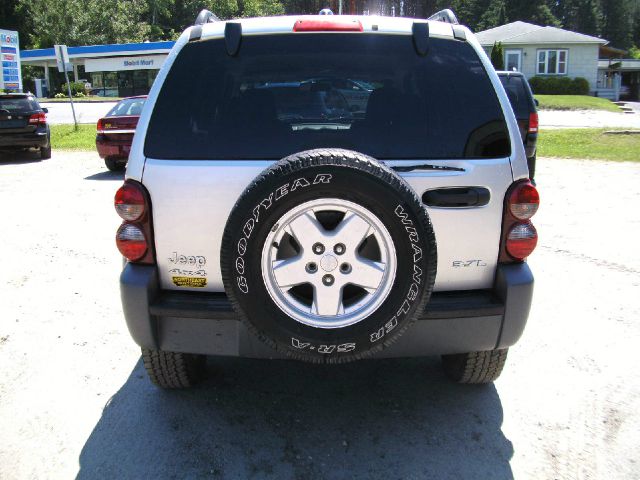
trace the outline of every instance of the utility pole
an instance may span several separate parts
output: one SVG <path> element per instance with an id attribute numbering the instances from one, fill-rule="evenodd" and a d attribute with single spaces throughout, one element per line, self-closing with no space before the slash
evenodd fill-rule
<path id="1" fill-rule="evenodd" d="M 55 45 L 55 51 L 58 68 L 59 72 L 64 72 L 65 77 L 73 116 L 74 120 L 74 129 L 78 131 L 78 125 L 74 105 L 70 86 L 70 82 L 68 74 L 68 71 L 74 69 L 69 59 L 66 45 Z"/>

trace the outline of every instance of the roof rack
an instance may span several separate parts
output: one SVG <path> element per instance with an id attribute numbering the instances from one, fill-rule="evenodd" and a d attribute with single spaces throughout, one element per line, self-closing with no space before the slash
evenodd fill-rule
<path id="1" fill-rule="evenodd" d="M 204 9 L 201 10 L 196 19 L 194 25 L 203 25 L 203 24 L 216 22 L 221 20 L 215 14 L 208 10 Z"/>
<path id="2" fill-rule="evenodd" d="M 446 23 L 454 24 L 455 25 L 459 24 L 457 17 L 451 9 L 446 9 L 439 11 L 427 18 L 427 20 L 434 21 L 438 21 Z"/>

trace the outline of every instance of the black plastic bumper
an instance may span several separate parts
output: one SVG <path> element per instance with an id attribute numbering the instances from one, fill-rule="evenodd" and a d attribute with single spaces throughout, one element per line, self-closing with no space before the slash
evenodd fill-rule
<path id="1" fill-rule="evenodd" d="M 0 148 L 23 147 L 47 147 L 49 144 L 49 138 L 48 134 L 45 130 L 44 132 L 0 134 Z"/>
<path id="2" fill-rule="evenodd" d="M 261 358 L 281 358 L 280 354 L 270 349 L 248 332 L 243 324 L 237 318 L 225 294 L 169 291 L 159 289 L 156 267 L 127 263 L 120 277 L 122 305 L 129 330 L 135 342 L 142 347 L 190 353 Z M 406 334 L 391 346 L 376 356 L 380 357 L 406 357 L 457 353 L 505 348 L 515 344 L 522 334 L 528 317 L 533 291 L 533 276 L 527 263 L 498 266 L 494 290 L 435 292 L 425 311 Z"/>

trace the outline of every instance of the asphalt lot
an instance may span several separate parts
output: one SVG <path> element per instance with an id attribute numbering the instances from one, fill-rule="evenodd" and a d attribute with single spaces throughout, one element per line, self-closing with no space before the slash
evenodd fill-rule
<path id="1" fill-rule="evenodd" d="M 640 339 L 640 249 L 636 248 L 640 232 L 640 164 L 548 159 L 539 159 L 537 183 L 543 200 L 535 222 L 541 241 L 530 262 L 537 279 L 534 303 L 525 337 L 511 350 L 504 375 L 492 386 L 461 386 L 449 383 L 440 371 L 438 358 L 374 361 L 327 367 L 279 361 L 272 362 L 209 358 L 209 380 L 189 391 L 165 392 L 150 385 L 140 364 L 138 351 L 128 335 L 120 307 L 117 277 L 122 264 L 112 240 L 119 222 L 111 203 L 123 175 L 108 172 L 96 153 L 54 153 L 52 160 L 38 161 L 36 155 L 5 158 L 0 163 L 0 201 L 4 204 L 0 290 L 3 313 L 0 325 L 0 479 L 48 478 L 168 478 L 507 479 L 636 479 L 640 471 L 640 374 L 636 354 Z"/>
<path id="2" fill-rule="evenodd" d="M 102 117 L 108 113 L 111 108 L 118 102 L 88 102 L 86 103 L 74 103 L 74 107 L 78 123 L 95 124 Z M 47 103 L 43 102 L 40 106 L 48 108 L 48 112 L 47 117 L 50 124 L 73 124 L 73 114 L 70 103 L 54 102 Z"/>

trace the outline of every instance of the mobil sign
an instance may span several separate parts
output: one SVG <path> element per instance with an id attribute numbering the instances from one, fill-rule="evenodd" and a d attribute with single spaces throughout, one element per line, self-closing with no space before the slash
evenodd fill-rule
<path id="1" fill-rule="evenodd" d="M 19 45 L 19 37 L 17 31 L 4 30 L 0 29 L 0 59 L 2 66 L 0 74 L 0 89 L 9 90 L 22 91 L 22 84 Z"/>

